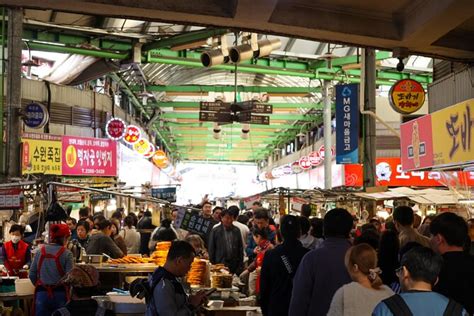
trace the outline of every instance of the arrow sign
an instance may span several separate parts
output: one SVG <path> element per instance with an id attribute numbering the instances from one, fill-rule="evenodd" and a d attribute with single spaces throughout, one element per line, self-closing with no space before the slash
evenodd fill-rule
<path id="1" fill-rule="evenodd" d="M 264 103 L 254 102 L 252 108 L 252 113 L 261 114 L 272 114 L 273 112 L 273 105 Z"/>
<path id="2" fill-rule="evenodd" d="M 265 125 L 269 125 L 270 124 L 270 120 L 269 116 L 251 115 L 250 112 L 240 112 L 237 117 L 239 122 L 253 124 Z"/>
<path id="3" fill-rule="evenodd" d="M 214 122 L 232 122 L 233 118 L 231 113 L 225 112 L 199 112 L 199 120 L 201 121 Z"/>
<path id="4" fill-rule="evenodd" d="M 235 103 L 231 105 L 231 107 L 232 111 L 236 112 L 241 111 L 251 111 L 252 113 L 259 114 L 272 114 L 273 112 L 273 105 L 259 102 L 255 100 L 251 100 L 253 101 L 247 101 Z"/>
<path id="5" fill-rule="evenodd" d="M 225 103 L 220 101 L 212 102 L 206 102 L 202 101 L 201 103 L 200 101 L 200 111 L 204 111 L 221 112 L 230 112 L 231 110 L 231 104 L 229 103 Z"/>

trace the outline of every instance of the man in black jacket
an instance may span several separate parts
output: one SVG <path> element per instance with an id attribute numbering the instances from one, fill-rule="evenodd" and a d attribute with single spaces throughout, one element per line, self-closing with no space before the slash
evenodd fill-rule
<path id="1" fill-rule="evenodd" d="M 243 268 L 243 243 L 241 234 L 239 229 L 233 225 L 234 218 L 227 210 L 223 210 L 221 214 L 221 219 L 222 225 L 219 225 L 213 228 L 209 238 L 209 245 L 208 250 L 211 263 L 216 264 L 223 264 L 228 267 L 231 273 L 238 274 L 242 272 Z"/>
<path id="2" fill-rule="evenodd" d="M 436 216 L 430 224 L 431 244 L 434 250 L 442 255 L 443 259 L 443 265 L 439 277 L 439 281 L 435 286 L 433 290 L 450 298 L 463 305 L 470 315 L 474 315 L 474 258 L 464 251 L 465 244 L 468 239 L 468 229 L 466 221 L 461 217 L 453 213 L 447 212 Z"/>
<path id="3" fill-rule="evenodd" d="M 262 311 L 265 316 L 284 316 L 288 315 L 293 285 L 293 278 L 303 257 L 309 250 L 303 247 L 299 239 L 301 232 L 301 228 L 299 220 L 296 216 L 288 215 L 282 219 L 280 228 L 283 239 L 283 243 L 275 248 L 266 252 L 264 257 L 260 279 L 260 289 L 261 295 L 260 300 Z"/>

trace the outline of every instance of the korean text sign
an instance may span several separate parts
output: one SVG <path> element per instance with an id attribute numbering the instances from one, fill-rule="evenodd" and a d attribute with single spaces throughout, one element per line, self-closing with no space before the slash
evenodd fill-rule
<path id="1" fill-rule="evenodd" d="M 382 186 L 396 187 L 401 186 L 437 187 L 442 186 L 446 186 L 448 180 L 438 171 L 403 171 L 400 158 L 377 158 L 376 171 L 376 184 Z M 344 174 L 345 172 L 345 185 L 351 187 L 363 187 L 363 166 L 358 164 L 352 165 L 345 165 Z M 474 186 L 474 172 L 449 172 L 449 177 L 456 180 L 463 185 Z"/>
<path id="2" fill-rule="evenodd" d="M 401 127 L 402 164 L 404 170 L 409 170 L 419 168 L 425 168 L 437 166 L 449 166 L 463 164 L 474 161 L 474 99 L 471 99 L 422 117 L 404 124 Z"/>
<path id="3" fill-rule="evenodd" d="M 433 130 L 433 163 L 437 166 L 460 164 L 474 161 L 474 99 L 471 99 L 433 113 L 431 115 Z"/>
<path id="4" fill-rule="evenodd" d="M 183 217 L 182 223 L 180 228 L 194 233 L 203 234 L 207 234 L 212 228 L 213 227 L 212 223 L 213 222 L 208 219 L 203 218 L 203 217 L 196 213 L 190 212 L 186 212 Z"/>
<path id="5" fill-rule="evenodd" d="M 56 136 L 43 135 L 39 134 L 32 134 L 26 138 L 22 138 L 23 147 L 22 145 L 22 174 L 34 174 L 39 173 L 51 175 L 62 175 L 62 155 L 61 157 L 62 147 L 60 137 Z M 41 135 L 41 137 L 35 137 L 35 135 Z"/>
<path id="6" fill-rule="evenodd" d="M 176 202 L 176 187 L 170 187 L 168 188 L 152 188 L 151 191 L 152 197 L 159 199 L 165 200 L 171 202 Z"/>
<path id="7" fill-rule="evenodd" d="M 86 138 L 64 136 L 62 139 L 63 154 L 62 155 L 62 167 L 63 175 L 94 176 L 117 176 L 117 143 L 114 141 L 106 139 Z"/>
<path id="8" fill-rule="evenodd" d="M 336 162 L 339 164 L 351 164 L 358 163 L 359 153 L 359 84 L 345 84 L 336 86 Z"/>

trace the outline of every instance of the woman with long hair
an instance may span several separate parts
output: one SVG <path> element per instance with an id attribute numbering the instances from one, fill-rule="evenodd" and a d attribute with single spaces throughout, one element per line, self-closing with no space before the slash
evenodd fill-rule
<path id="1" fill-rule="evenodd" d="M 327 316 L 349 316 L 370 315 L 377 304 L 384 299 L 394 295 L 393 291 L 389 287 L 385 286 L 379 276 L 380 270 L 377 266 L 377 252 L 369 245 L 363 243 L 352 247 L 346 252 L 345 262 L 346 268 L 353 282 L 345 285 L 338 289 L 333 298 Z"/>

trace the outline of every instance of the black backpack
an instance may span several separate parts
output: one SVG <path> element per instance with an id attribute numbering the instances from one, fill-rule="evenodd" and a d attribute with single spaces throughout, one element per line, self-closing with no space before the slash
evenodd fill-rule
<path id="1" fill-rule="evenodd" d="M 386 304 L 389 309 L 394 316 L 414 316 L 409 307 L 400 295 L 396 294 L 392 296 L 382 301 L 382 302 Z M 443 316 L 462 316 L 463 308 L 462 306 L 453 300 L 449 299 L 449 302 L 444 312 Z"/>

